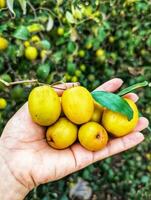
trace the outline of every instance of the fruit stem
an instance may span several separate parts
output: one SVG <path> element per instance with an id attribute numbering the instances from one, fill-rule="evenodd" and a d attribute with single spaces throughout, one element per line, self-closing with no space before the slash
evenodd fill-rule
<path id="1" fill-rule="evenodd" d="M 30 83 L 38 83 L 38 80 L 37 79 L 31 80 L 27 80 L 19 81 L 11 82 L 9 83 L 1 79 L 0 80 L 1 84 L 2 83 L 7 87 L 8 87 L 19 84 Z"/>
<path id="2" fill-rule="evenodd" d="M 0 78 L 0 82 L 4 84 L 4 85 L 8 87 L 9 85 L 9 83 L 1 79 Z"/>
<path id="3" fill-rule="evenodd" d="M 137 83 L 131 86 L 124 89 L 118 93 L 116 93 L 120 96 L 122 96 L 136 89 L 147 86 L 151 86 L 150 85 L 147 81 L 143 81 L 145 82 Z"/>

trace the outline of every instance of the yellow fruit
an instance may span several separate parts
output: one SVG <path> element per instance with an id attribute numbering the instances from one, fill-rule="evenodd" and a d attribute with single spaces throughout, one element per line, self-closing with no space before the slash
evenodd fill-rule
<path id="1" fill-rule="evenodd" d="M 78 134 L 78 138 L 80 142 L 80 144 L 88 150 L 92 151 L 96 151 L 100 150 L 106 146 L 108 141 L 108 135 L 105 129 L 99 124 L 95 122 L 88 122 L 80 127 Z"/>
<path id="2" fill-rule="evenodd" d="M 6 5 L 6 0 L 0 0 L 0 9 L 5 7 Z"/>
<path id="3" fill-rule="evenodd" d="M 30 42 L 29 41 L 25 41 L 24 44 L 25 47 L 29 47 L 30 46 Z"/>
<path id="4" fill-rule="evenodd" d="M 93 99 L 91 95 L 87 89 L 83 87 L 79 86 L 75 87 L 73 87 L 66 90 L 64 92 L 62 96 L 62 107 L 64 112 L 67 117 L 71 121 L 76 124 L 82 124 L 88 122 L 91 118 L 94 110 L 94 106 Z"/>
<path id="5" fill-rule="evenodd" d="M 110 35 L 109 40 L 110 43 L 114 43 L 115 39 L 112 35 L 111 37 Z"/>
<path id="6" fill-rule="evenodd" d="M 5 38 L 1 37 L 0 38 L 0 50 L 4 50 L 7 49 L 8 45 L 8 42 Z"/>
<path id="7" fill-rule="evenodd" d="M 87 42 L 85 46 L 86 49 L 91 49 L 92 47 L 92 42 Z"/>
<path id="8" fill-rule="evenodd" d="M 35 122 L 40 125 L 44 126 L 48 126 L 56 122 L 59 117 L 61 113 L 61 105 L 60 100 L 57 94 L 54 90 L 54 89 L 47 85 L 43 85 L 45 86 L 40 86 L 33 89 L 30 94 L 28 100 L 29 111 L 34 122 Z"/>
<path id="9" fill-rule="evenodd" d="M 38 55 L 38 52 L 36 48 L 31 46 L 30 46 L 26 48 L 25 51 L 25 56 L 27 59 L 32 61 L 36 59 Z"/>
<path id="10" fill-rule="evenodd" d="M 47 57 L 47 51 L 46 50 L 42 50 L 40 53 L 40 57 L 43 59 Z"/>
<path id="11" fill-rule="evenodd" d="M 30 41 L 34 43 L 39 42 L 41 41 L 39 40 L 41 40 L 39 36 L 35 35 L 33 36 L 32 37 Z"/>
<path id="12" fill-rule="evenodd" d="M 7 105 L 7 102 L 4 98 L 0 98 L 0 109 L 5 109 Z"/>
<path id="13" fill-rule="evenodd" d="M 92 116 L 91 121 L 98 122 L 102 121 L 101 120 L 101 117 L 104 109 L 103 108 L 103 107 L 97 105 L 97 102 L 96 105 L 94 103 L 95 107 L 94 105 L 94 111 Z"/>
<path id="14" fill-rule="evenodd" d="M 80 70 L 83 71 L 87 70 L 86 69 L 86 66 L 83 64 L 80 65 Z"/>
<path id="15" fill-rule="evenodd" d="M 57 29 L 57 34 L 61 36 L 62 35 L 64 34 L 64 28 L 60 27 Z"/>
<path id="16" fill-rule="evenodd" d="M 68 147 L 73 144 L 76 140 L 77 138 L 77 134 L 78 130 L 77 126 L 64 117 L 61 117 L 56 123 L 49 127 L 46 133 L 46 136 L 48 144 L 52 147 L 58 149 L 64 149 Z"/>
<path id="17" fill-rule="evenodd" d="M 79 50 L 78 55 L 83 58 L 85 55 L 85 51 L 83 50 Z"/>
<path id="18" fill-rule="evenodd" d="M 107 109 L 103 112 L 102 123 L 105 129 L 112 134 L 117 137 L 120 137 L 125 135 L 131 132 L 136 126 L 138 121 L 139 113 L 138 115 L 138 110 L 136 105 L 132 100 L 128 99 L 125 98 L 125 99 L 132 109 L 133 111 L 133 116 L 132 120 L 128 121 L 127 117 L 122 115 L 119 113 L 111 111 L 112 110 L 107 110 Z"/>
<path id="19" fill-rule="evenodd" d="M 105 51 L 103 49 L 99 49 L 96 51 L 96 55 L 99 59 L 99 57 L 103 57 L 105 55 Z"/>

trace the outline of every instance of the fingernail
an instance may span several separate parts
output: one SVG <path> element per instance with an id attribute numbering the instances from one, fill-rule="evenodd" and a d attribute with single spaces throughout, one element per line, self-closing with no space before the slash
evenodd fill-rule
<path id="1" fill-rule="evenodd" d="M 124 81 L 120 78 L 114 78 L 117 80 L 121 82 L 121 85 Z"/>
<path id="2" fill-rule="evenodd" d="M 139 142 L 143 141 L 144 139 L 144 135 L 140 132 L 136 132 L 134 133 L 133 134 L 133 139 L 138 141 Z M 135 135 L 134 136 L 134 134 L 135 134 Z"/>
<path id="3" fill-rule="evenodd" d="M 143 118 L 143 124 L 144 122 L 146 129 L 149 125 L 149 120 L 148 119 L 144 117 L 140 117 L 142 120 Z"/>

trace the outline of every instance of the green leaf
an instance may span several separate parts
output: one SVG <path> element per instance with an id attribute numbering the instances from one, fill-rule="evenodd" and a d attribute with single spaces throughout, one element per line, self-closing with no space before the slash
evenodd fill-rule
<path id="1" fill-rule="evenodd" d="M 63 57 L 63 52 L 62 51 L 58 51 L 51 56 L 52 61 L 56 63 L 57 65 Z"/>
<path id="2" fill-rule="evenodd" d="M 18 0 L 23 11 L 24 16 L 26 13 L 26 7 L 27 3 L 26 0 Z"/>
<path id="3" fill-rule="evenodd" d="M 76 43 L 75 43 L 71 41 L 69 42 L 68 42 L 67 46 L 67 50 L 69 53 L 73 53 L 75 51 L 76 47 Z"/>
<path id="4" fill-rule="evenodd" d="M 51 48 L 51 45 L 49 41 L 47 40 L 43 40 L 37 43 L 37 45 L 38 47 L 43 49 L 48 50 Z"/>
<path id="5" fill-rule="evenodd" d="M 68 22 L 72 24 L 76 22 L 75 21 L 73 16 L 68 10 L 66 13 L 66 18 Z"/>
<path id="6" fill-rule="evenodd" d="M 99 41 L 100 42 L 102 43 L 106 37 L 106 35 L 105 31 L 103 27 L 101 27 L 98 29 L 98 33 L 97 38 Z"/>
<path id="7" fill-rule="evenodd" d="M 46 29 L 48 31 L 52 30 L 52 29 L 54 25 L 54 21 L 51 15 L 49 15 L 48 21 Z"/>
<path id="8" fill-rule="evenodd" d="M 19 26 L 16 30 L 13 35 L 15 38 L 23 40 L 27 40 L 29 38 L 30 34 L 27 28 L 28 27 L 23 26 Z"/>
<path id="9" fill-rule="evenodd" d="M 107 108 L 112 111 L 120 113 L 128 118 L 128 120 L 131 120 L 133 117 L 133 111 L 129 105 L 124 99 L 119 96 L 115 94 L 103 91 L 94 91 L 93 93 L 92 91 L 92 96 L 96 102 L 97 102 L 101 105 Z"/>
<path id="10" fill-rule="evenodd" d="M 138 88 L 147 86 L 148 84 L 148 82 L 147 81 L 143 81 L 145 82 L 137 83 L 131 86 L 124 89 L 117 94 L 120 96 L 122 96 Z"/>
<path id="11" fill-rule="evenodd" d="M 9 9 L 14 15 L 15 17 L 14 6 L 14 0 L 7 0 L 7 5 Z"/>
<path id="12" fill-rule="evenodd" d="M 148 47 L 151 47 L 151 36 L 148 37 L 150 38 L 148 38 L 146 44 L 147 42 Z"/>
<path id="13" fill-rule="evenodd" d="M 67 65 L 67 72 L 71 75 L 73 75 L 76 69 L 76 64 L 72 62 L 68 62 Z"/>

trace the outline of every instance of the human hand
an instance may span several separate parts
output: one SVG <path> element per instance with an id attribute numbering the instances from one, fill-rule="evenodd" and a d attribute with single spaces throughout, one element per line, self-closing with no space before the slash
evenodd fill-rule
<path id="1" fill-rule="evenodd" d="M 50 147 L 47 143 L 45 137 L 45 128 L 41 127 L 33 122 L 30 116 L 27 103 L 9 120 L 2 134 L 0 141 L 0 157 L 4 160 L 5 164 L 9 170 L 10 175 L 14 178 L 17 184 L 25 191 L 24 195 L 28 193 L 32 189 L 40 184 L 46 183 L 52 181 L 59 179 L 71 173 L 79 170 L 95 162 L 103 159 L 131 148 L 143 141 L 144 137 L 141 131 L 148 126 L 148 120 L 143 117 L 140 118 L 138 123 L 134 131 L 128 135 L 123 137 L 111 140 L 108 144 L 104 149 L 97 152 L 91 152 L 85 149 L 79 144 L 77 143 L 68 148 L 64 150 L 56 150 Z M 123 83 L 121 79 L 115 78 L 105 83 L 96 89 L 99 90 L 103 90 L 111 92 L 115 92 Z M 139 100 L 136 94 L 131 93 L 126 95 L 126 96 L 134 101 Z M 73 84 L 58 85 L 58 88 L 72 87 Z M 63 90 L 56 89 L 60 96 Z"/>

